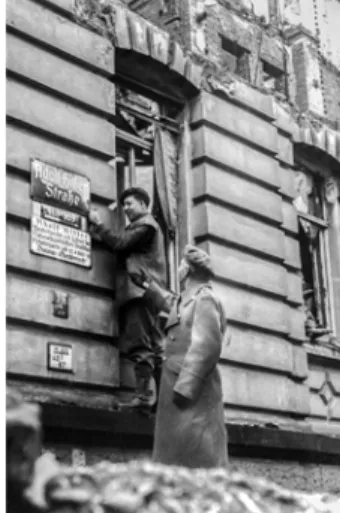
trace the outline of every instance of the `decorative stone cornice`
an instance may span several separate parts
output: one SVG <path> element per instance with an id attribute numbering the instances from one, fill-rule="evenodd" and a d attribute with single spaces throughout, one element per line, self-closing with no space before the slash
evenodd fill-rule
<path id="1" fill-rule="evenodd" d="M 317 148 L 332 157 L 340 163 L 340 132 L 332 129 L 325 124 L 318 120 L 312 119 L 302 115 L 296 123 L 294 132 L 293 133 L 293 139 L 294 143 L 300 143 Z"/>
<path id="2" fill-rule="evenodd" d="M 283 31 L 285 38 L 288 43 L 289 44 L 293 43 L 298 39 L 302 37 L 306 38 L 311 41 L 317 44 L 317 39 L 313 34 L 313 33 L 306 28 L 301 24 L 297 25 L 285 25 Z"/>

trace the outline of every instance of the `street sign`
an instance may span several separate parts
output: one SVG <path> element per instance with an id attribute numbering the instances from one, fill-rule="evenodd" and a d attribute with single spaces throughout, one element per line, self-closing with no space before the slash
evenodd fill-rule
<path id="1" fill-rule="evenodd" d="M 82 214 L 87 214 L 89 208 L 90 198 L 90 181 L 84 176 L 38 160 L 34 158 L 31 162 L 31 193 L 32 199 L 41 201 L 45 203 L 52 204 Z"/>
<path id="2" fill-rule="evenodd" d="M 89 233 L 87 216 L 90 200 L 90 181 L 84 176 L 41 161 L 33 158 L 31 164 L 31 189 L 32 205 L 31 228 L 31 252 L 43 256 L 59 260 L 86 268 L 90 268 L 92 264 L 91 243 L 91 237 Z"/>

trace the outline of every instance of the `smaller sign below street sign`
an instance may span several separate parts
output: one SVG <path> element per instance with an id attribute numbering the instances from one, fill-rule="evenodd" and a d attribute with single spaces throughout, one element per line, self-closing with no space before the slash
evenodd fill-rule
<path id="1" fill-rule="evenodd" d="M 72 346 L 67 344 L 60 344 L 49 342 L 48 345 L 48 369 L 53 370 L 68 372 L 72 372 L 73 368 L 72 357 Z"/>
<path id="2" fill-rule="evenodd" d="M 87 231 L 87 219 L 83 216 L 75 214 L 37 202 L 32 202 L 31 233 L 31 251 L 39 255 L 45 256 L 70 263 L 87 268 L 91 267 L 91 237 Z M 54 219 L 59 220 L 55 223 Z"/>
<path id="3" fill-rule="evenodd" d="M 58 208 L 54 207 L 50 205 L 40 204 L 40 213 L 42 218 L 52 221 L 59 222 L 68 226 L 72 226 L 73 228 L 86 230 L 87 222 L 86 218 L 81 216 L 78 214 Z"/>

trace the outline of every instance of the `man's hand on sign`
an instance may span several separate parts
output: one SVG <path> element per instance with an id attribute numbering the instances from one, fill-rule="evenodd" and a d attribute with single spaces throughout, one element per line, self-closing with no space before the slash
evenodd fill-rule
<path id="1" fill-rule="evenodd" d="M 108 207 L 108 208 L 111 212 L 115 212 L 117 209 L 117 202 L 115 201 L 111 203 Z"/>
<path id="2" fill-rule="evenodd" d="M 101 224 L 101 219 L 99 214 L 97 210 L 93 209 L 90 209 L 88 214 L 88 218 L 91 224 L 97 226 Z"/>

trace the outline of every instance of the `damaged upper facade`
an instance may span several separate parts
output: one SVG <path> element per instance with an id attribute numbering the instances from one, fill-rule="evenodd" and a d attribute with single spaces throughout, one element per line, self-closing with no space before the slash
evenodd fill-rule
<path id="1" fill-rule="evenodd" d="M 337 21 L 340 17 L 340 5 L 338 0 L 241 0 L 230 2 L 223 0 L 188 0 L 181 2 L 174 0 L 131 0 L 124 3 L 150 21 L 159 25 L 172 34 L 185 50 L 208 68 L 221 75 L 229 72 L 234 73 L 251 84 L 264 90 L 284 96 L 294 109 L 295 114 L 307 112 L 326 119 L 335 130 L 340 117 L 339 95 L 340 91 L 340 44 L 337 35 Z"/>
<path id="2" fill-rule="evenodd" d="M 340 119 L 340 44 L 338 32 L 338 27 L 340 16 L 340 3 L 336 0 L 319 0 L 312 2 L 303 0 L 288 3 L 284 12 L 285 28 L 286 36 L 290 46 L 296 85 L 295 92 L 295 101 L 300 110 L 311 112 L 326 119 L 334 129 L 339 129 Z"/>

